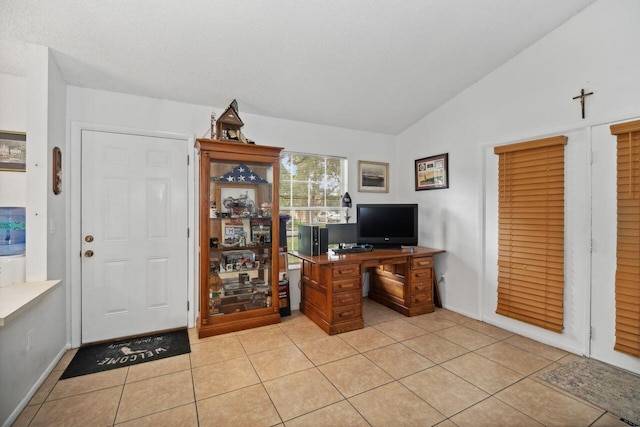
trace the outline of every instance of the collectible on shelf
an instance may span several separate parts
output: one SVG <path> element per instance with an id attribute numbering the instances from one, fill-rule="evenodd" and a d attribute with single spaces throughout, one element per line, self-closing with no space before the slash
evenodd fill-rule
<path id="1" fill-rule="evenodd" d="M 236 141 L 249 144 L 255 144 L 255 142 L 245 137 L 241 130 L 244 125 L 243 121 L 239 118 L 237 101 L 234 99 L 227 109 L 222 114 L 215 124 L 215 135 L 218 140 L 229 141 Z"/>
<path id="2" fill-rule="evenodd" d="M 256 245 L 263 245 L 271 243 L 271 218 L 251 218 L 250 220 L 251 242 Z"/>

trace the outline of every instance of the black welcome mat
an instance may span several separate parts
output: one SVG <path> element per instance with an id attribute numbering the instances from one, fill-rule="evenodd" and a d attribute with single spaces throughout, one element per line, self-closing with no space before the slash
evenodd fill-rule
<path id="1" fill-rule="evenodd" d="M 60 378 L 64 379 L 110 370 L 174 356 L 190 352 L 190 347 L 188 333 L 186 329 L 179 330 L 146 336 L 120 340 L 116 341 L 85 346 L 80 348 Z"/>

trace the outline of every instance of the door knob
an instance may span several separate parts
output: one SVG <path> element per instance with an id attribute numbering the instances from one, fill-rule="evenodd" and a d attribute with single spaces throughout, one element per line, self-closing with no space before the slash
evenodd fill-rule
<path id="1" fill-rule="evenodd" d="M 94 238 L 92 235 L 88 235 L 85 237 L 85 241 L 89 243 L 92 242 L 93 242 Z"/>
<path id="2" fill-rule="evenodd" d="M 91 250 L 87 250 L 86 252 L 85 250 L 84 256 L 88 258 L 92 257 L 94 254 L 95 253 Z"/>

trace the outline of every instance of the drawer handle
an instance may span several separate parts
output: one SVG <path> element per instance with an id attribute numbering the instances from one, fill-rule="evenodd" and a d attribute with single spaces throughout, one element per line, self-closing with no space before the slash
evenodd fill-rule
<path id="1" fill-rule="evenodd" d="M 352 316 L 354 313 L 354 311 L 348 311 L 344 312 L 340 312 L 339 314 L 339 317 L 345 317 Z"/>

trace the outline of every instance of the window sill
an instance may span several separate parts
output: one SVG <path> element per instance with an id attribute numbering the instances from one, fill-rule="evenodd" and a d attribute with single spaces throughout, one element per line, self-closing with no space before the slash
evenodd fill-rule
<path id="1" fill-rule="evenodd" d="M 4 326 L 30 307 L 34 305 L 55 289 L 61 284 L 61 280 L 49 280 L 51 281 L 32 282 L 28 282 L 11 285 L 0 288 L 0 326 Z"/>

